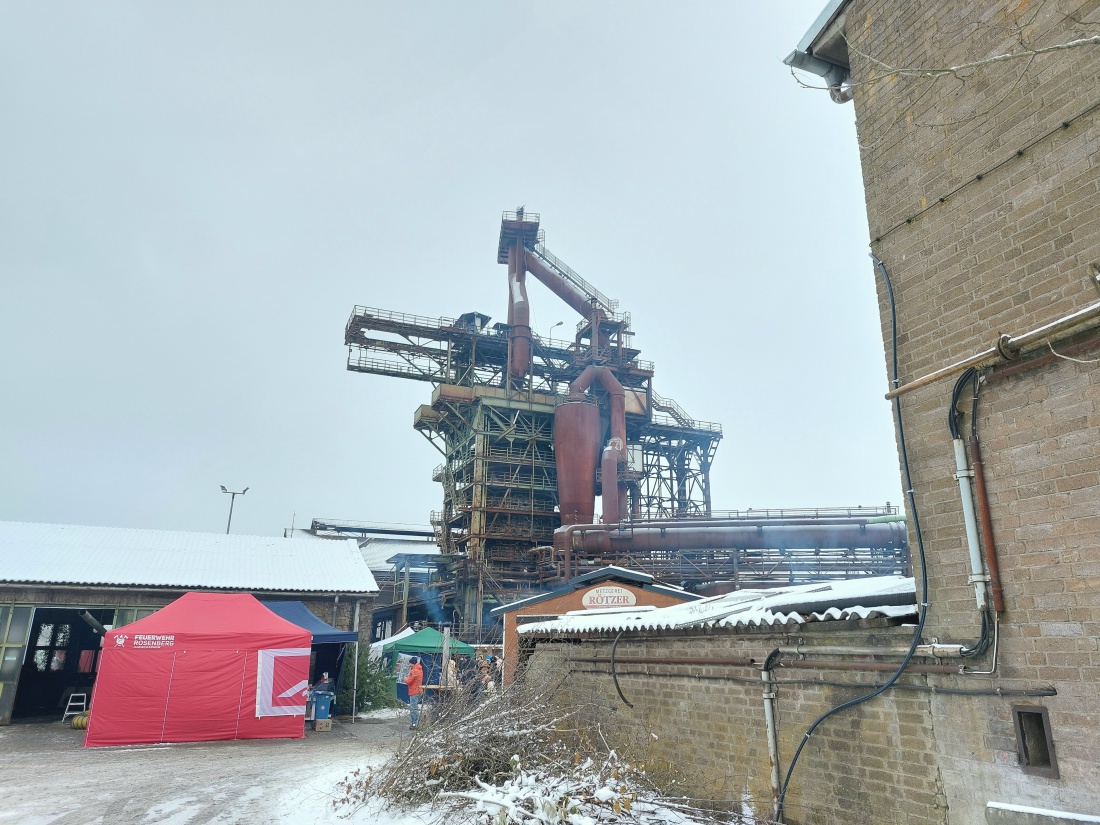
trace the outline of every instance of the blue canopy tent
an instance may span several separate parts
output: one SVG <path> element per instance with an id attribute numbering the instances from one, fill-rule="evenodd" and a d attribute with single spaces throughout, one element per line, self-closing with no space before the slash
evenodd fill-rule
<path id="1" fill-rule="evenodd" d="M 262 601 L 263 605 L 281 617 L 310 632 L 312 636 L 311 649 L 313 653 L 310 677 L 311 684 L 315 683 L 324 672 L 328 672 L 333 679 L 338 693 L 345 661 L 346 644 L 358 642 L 358 632 L 338 630 L 320 619 L 300 601 Z"/>

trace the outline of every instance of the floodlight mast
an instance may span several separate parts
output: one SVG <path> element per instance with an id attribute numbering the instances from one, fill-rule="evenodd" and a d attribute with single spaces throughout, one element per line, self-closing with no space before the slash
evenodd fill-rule
<path id="1" fill-rule="evenodd" d="M 249 487 L 245 487 L 242 491 L 230 491 L 223 485 L 219 485 L 222 492 L 231 495 L 231 503 L 227 525 L 226 533 L 229 534 L 230 530 L 233 512 L 233 507 L 236 495 L 243 495 L 248 492 Z"/>

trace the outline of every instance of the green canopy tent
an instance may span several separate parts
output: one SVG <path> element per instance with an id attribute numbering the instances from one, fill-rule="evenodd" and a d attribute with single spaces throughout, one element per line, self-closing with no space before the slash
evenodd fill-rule
<path id="1" fill-rule="evenodd" d="M 389 669 L 395 673 L 395 687 L 397 697 L 403 701 L 408 702 L 407 689 L 402 679 L 397 679 L 397 664 L 403 656 L 416 656 L 420 659 L 424 672 L 424 684 L 437 686 L 440 682 L 440 671 L 442 662 L 443 634 L 430 627 L 382 646 L 383 657 L 389 657 Z M 451 636 L 449 643 L 449 653 L 453 656 L 474 656 L 476 652 L 472 646 Z"/>

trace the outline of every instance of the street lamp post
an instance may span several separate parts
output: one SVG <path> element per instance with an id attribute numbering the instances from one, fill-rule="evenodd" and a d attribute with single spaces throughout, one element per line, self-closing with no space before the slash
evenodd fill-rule
<path id="1" fill-rule="evenodd" d="M 250 489 L 246 487 L 241 491 L 229 491 L 223 484 L 219 487 L 223 493 L 231 494 L 231 503 L 227 525 L 226 533 L 229 534 L 232 519 L 233 509 L 236 495 L 244 495 Z"/>

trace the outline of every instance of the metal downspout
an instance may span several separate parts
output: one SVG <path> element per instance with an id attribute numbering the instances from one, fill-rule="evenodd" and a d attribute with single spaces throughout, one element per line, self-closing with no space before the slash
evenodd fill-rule
<path id="1" fill-rule="evenodd" d="M 777 697 L 775 681 L 771 670 L 777 665 L 781 654 L 779 649 L 775 649 L 767 658 L 761 670 L 761 678 L 763 682 L 763 699 L 770 766 L 770 778 L 773 797 L 772 808 L 773 817 L 776 822 L 782 822 L 779 818 L 779 801 L 781 789 L 779 758 L 780 760 L 778 735 L 775 710 L 775 704 Z"/>
<path id="2" fill-rule="evenodd" d="M 983 611 L 987 608 L 986 590 L 985 586 L 989 579 L 984 570 L 972 490 L 970 483 L 973 472 L 968 465 L 964 441 L 960 438 L 953 438 L 952 442 L 956 465 L 954 476 L 958 483 L 963 513 L 971 570 L 969 581 L 974 586 L 976 603 L 979 611 Z"/>

